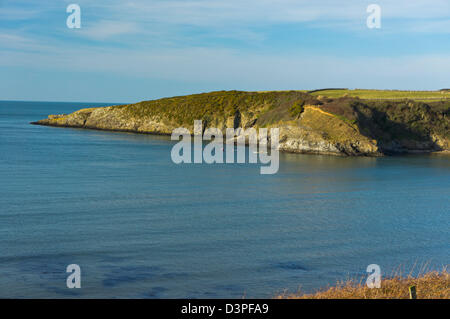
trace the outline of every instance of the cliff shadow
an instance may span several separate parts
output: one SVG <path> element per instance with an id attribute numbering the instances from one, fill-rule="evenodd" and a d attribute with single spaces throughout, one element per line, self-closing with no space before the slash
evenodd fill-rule
<path id="1" fill-rule="evenodd" d="M 390 155 L 394 154 L 412 152 L 420 152 L 441 151 L 442 149 L 432 138 L 429 133 L 419 125 L 409 123 L 399 122 L 391 119 L 386 112 L 383 112 L 373 107 L 366 106 L 365 108 L 361 109 L 355 107 L 354 111 L 356 115 L 356 122 L 362 134 L 377 141 L 381 151 L 386 154 Z"/>

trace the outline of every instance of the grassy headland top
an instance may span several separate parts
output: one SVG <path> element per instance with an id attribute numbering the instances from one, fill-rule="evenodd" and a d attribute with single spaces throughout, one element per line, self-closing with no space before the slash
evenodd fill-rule
<path id="1" fill-rule="evenodd" d="M 437 91 L 412 91 L 390 90 L 379 90 L 357 89 L 353 90 L 345 89 L 320 89 L 322 90 L 309 91 L 314 95 L 323 95 L 332 98 L 345 97 L 343 96 L 357 97 L 361 99 L 378 100 L 391 100 L 408 99 L 427 102 L 450 100 L 450 89 L 444 89 Z"/>
<path id="2" fill-rule="evenodd" d="M 401 152 L 424 152 L 450 150 L 450 133 L 448 116 L 450 112 L 450 90 L 432 91 L 391 91 L 369 90 L 325 89 L 312 91 L 266 91 L 256 92 L 234 91 L 221 91 L 165 98 L 126 105 L 120 105 L 103 108 L 84 109 L 68 115 L 53 115 L 36 123 L 46 125 L 79 127 L 149 133 L 170 134 L 174 128 L 182 126 L 192 130 L 194 120 L 203 120 L 204 127 L 215 127 L 221 129 L 228 127 L 258 128 L 263 127 L 279 127 L 281 131 L 280 149 L 294 152 L 351 155 L 378 155 Z"/>

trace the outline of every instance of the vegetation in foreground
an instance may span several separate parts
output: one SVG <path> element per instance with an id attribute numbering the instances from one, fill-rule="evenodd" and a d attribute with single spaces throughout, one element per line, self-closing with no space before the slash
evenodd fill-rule
<path id="1" fill-rule="evenodd" d="M 409 287 L 415 286 L 417 299 L 450 299 L 450 273 L 445 269 L 440 272 L 435 271 L 430 272 L 414 277 L 410 275 L 405 277 L 398 275 L 391 278 L 381 280 L 381 288 L 368 288 L 366 284 L 363 280 L 359 281 L 351 280 L 344 282 L 338 282 L 336 286 L 311 294 L 303 294 L 299 293 L 293 294 L 284 294 L 276 297 L 282 299 L 376 299 L 410 299 Z"/>

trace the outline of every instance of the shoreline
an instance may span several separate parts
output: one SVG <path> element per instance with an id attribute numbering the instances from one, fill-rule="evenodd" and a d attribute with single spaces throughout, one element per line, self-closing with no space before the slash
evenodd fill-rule
<path id="1" fill-rule="evenodd" d="M 393 156 L 412 155 L 435 154 L 441 154 L 450 155 L 450 150 L 407 150 L 399 152 L 391 152 L 368 154 L 360 154 L 352 155 L 340 153 L 317 151 L 303 151 L 284 149 L 279 149 L 279 151 L 283 153 L 294 154 L 317 155 L 327 155 L 341 157 L 387 157 Z M 29 123 L 29 124 L 33 125 L 55 127 L 62 128 L 71 128 L 89 130 L 103 131 L 108 132 L 127 133 L 160 136 L 171 136 L 171 134 L 169 133 L 153 131 L 140 131 L 129 129 L 108 129 L 96 127 L 89 127 L 78 125 L 55 124 L 49 123 L 43 123 L 39 121 L 34 121 Z M 246 141 L 245 145 L 248 146 L 248 142 Z M 192 133 L 191 136 L 195 136 Z"/>
<path id="2" fill-rule="evenodd" d="M 242 91 L 218 91 L 139 102 L 134 104 L 83 108 L 69 114 L 51 114 L 46 118 L 31 123 L 41 125 L 160 135 L 171 135 L 176 128 L 183 127 L 195 134 L 195 120 L 202 120 L 202 128 L 216 128 L 223 131 L 229 128 L 257 129 L 264 128 L 278 128 L 280 133 L 277 149 L 288 153 L 375 157 L 402 154 L 426 154 L 450 149 L 446 113 L 448 109 L 447 104 L 438 101 L 428 104 L 411 100 L 383 102 L 372 101 L 346 96 L 335 98 L 296 91 L 258 93 Z"/>

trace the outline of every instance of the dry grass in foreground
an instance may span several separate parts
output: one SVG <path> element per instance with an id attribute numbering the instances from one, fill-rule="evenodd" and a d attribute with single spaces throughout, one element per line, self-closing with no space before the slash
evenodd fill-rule
<path id="1" fill-rule="evenodd" d="M 386 279 L 382 279 L 380 288 L 375 288 L 371 289 L 367 287 L 365 281 L 358 282 L 353 280 L 345 282 L 340 282 L 334 287 L 311 294 L 286 294 L 275 297 L 282 299 L 286 298 L 291 299 L 409 299 L 409 286 L 416 286 L 417 299 L 450 299 L 450 277 L 448 272 L 445 268 L 442 272 L 430 272 L 414 277 L 410 276 L 404 277 L 400 276 L 396 276 Z"/>

